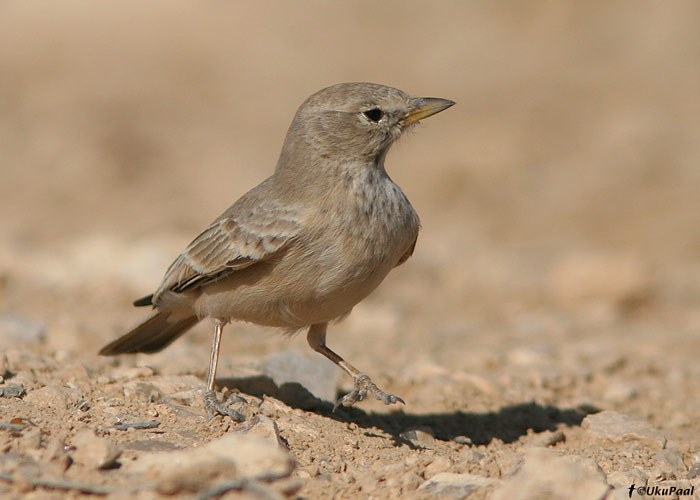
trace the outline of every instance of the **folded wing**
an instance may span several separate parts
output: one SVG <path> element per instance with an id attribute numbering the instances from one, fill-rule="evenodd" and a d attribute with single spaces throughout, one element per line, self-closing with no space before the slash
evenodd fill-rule
<path id="1" fill-rule="evenodd" d="M 166 291 L 179 293 L 199 287 L 228 276 L 237 271 L 273 257 L 282 251 L 296 239 L 300 226 L 297 211 L 268 202 L 256 204 L 251 200 L 242 203 L 238 203 L 232 207 L 195 238 L 173 263 L 167 271 L 161 285 L 154 295 L 154 303 L 158 303 L 158 296 Z"/>

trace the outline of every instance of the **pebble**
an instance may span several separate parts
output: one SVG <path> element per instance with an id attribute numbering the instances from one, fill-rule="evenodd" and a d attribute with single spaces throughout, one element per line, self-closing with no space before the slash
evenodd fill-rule
<path id="1" fill-rule="evenodd" d="M 76 449 L 71 455 L 75 462 L 91 468 L 103 469 L 107 469 L 115 465 L 117 459 L 122 452 L 112 444 L 110 440 L 97 436 L 93 430 L 89 429 L 83 429 L 74 435 L 71 439 L 71 443 Z"/>
<path id="2" fill-rule="evenodd" d="M 565 433 L 561 430 L 557 430 L 553 432 L 551 431 L 546 431 L 533 437 L 531 441 L 532 446 L 546 447 L 553 446 L 559 443 L 565 442 L 566 438 Z"/>
<path id="3" fill-rule="evenodd" d="M 430 495 L 430 498 L 438 498 L 463 499 L 472 496 L 476 496 L 483 497 L 484 493 L 476 494 L 480 490 L 485 490 L 492 487 L 496 484 L 496 480 L 486 477 L 463 473 L 455 473 L 443 472 L 434 476 L 423 483 L 419 486 L 419 490 Z"/>
<path id="4" fill-rule="evenodd" d="M 603 439 L 615 442 L 625 442 L 636 441 L 653 448 L 663 449 L 666 444 L 666 439 L 663 433 L 655 428 L 647 421 L 641 418 L 623 414 L 609 410 L 586 416 L 581 425 L 587 432 L 587 438 L 592 441 Z"/>
<path id="5" fill-rule="evenodd" d="M 228 479 L 246 477 L 253 478 L 265 475 L 282 478 L 289 476 L 296 465 L 291 455 L 276 444 L 260 436 L 232 432 L 199 447 L 167 452 L 159 452 L 141 456 L 137 459 L 124 465 L 125 472 L 143 473 L 146 480 L 154 481 L 159 492 L 166 494 L 173 494 L 184 491 L 200 491 L 222 478 Z"/>
<path id="6" fill-rule="evenodd" d="M 17 397 L 21 397 L 26 393 L 23 387 L 16 385 L 0 385 L 0 397 L 8 398 Z"/>
<path id="7" fill-rule="evenodd" d="M 435 447 L 435 440 L 433 430 L 427 427 L 421 427 L 408 430 L 400 434 L 400 437 L 409 443 L 413 448 L 424 449 L 431 449 Z"/>
<path id="8" fill-rule="evenodd" d="M 472 440 L 468 437 L 461 435 L 460 435 L 453 438 L 453 441 L 459 444 L 470 445 L 472 444 Z"/>
<path id="9" fill-rule="evenodd" d="M 39 407 L 48 407 L 57 410 L 68 410 L 75 407 L 81 399 L 80 393 L 76 390 L 60 386 L 46 386 L 41 388 L 31 391 L 24 397 L 24 401 Z"/>
<path id="10" fill-rule="evenodd" d="M 496 489 L 493 499 L 498 500 L 534 500 L 564 498 L 571 500 L 600 500 L 604 498 L 609 489 L 604 476 L 595 463 L 589 464 L 579 463 L 560 456 L 555 451 L 545 448 L 532 448 L 526 451 L 522 464 L 509 479 Z"/>

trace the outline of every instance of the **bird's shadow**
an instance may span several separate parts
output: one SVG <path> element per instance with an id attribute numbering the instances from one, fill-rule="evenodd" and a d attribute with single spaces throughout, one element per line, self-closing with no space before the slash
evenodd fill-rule
<path id="1" fill-rule="evenodd" d="M 391 435 L 397 444 L 407 442 L 400 435 L 409 429 L 429 428 L 437 440 L 452 441 L 459 436 L 464 436 L 459 441 L 470 442 L 475 445 L 488 444 L 495 438 L 507 443 L 515 442 L 531 430 L 537 433 L 556 430 L 561 424 L 568 426 L 579 426 L 586 415 L 600 411 L 596 408 L 574 409 L 562 409 L 549 405 L 544 406 L 533 402 L 524 403 L 503 407 L 496 411 L 481 413 L 470 413 L 459 411 L 447 413 L 413 414 L 400 412 L 382 413 L 366 412 L 356 407 L 342 407 L 333 412 L 333 403 L 317 398 L 299 383 L 293 382 L 284 383 L 278 386 L 269 376 L 262 375 L 245 378 L 221 378 L 216 380 L 219 386 L 257 397 L 272 397 L 293 408 L 309 411 L 340 422 L 352 422 L 364 429 L 378 428 Z"/>

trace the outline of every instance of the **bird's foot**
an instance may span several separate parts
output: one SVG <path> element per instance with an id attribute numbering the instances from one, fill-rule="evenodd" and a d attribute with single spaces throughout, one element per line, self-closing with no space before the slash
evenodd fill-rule
<path id="1" fill-rule="evenodd" d="M 376 386 L 367 375 L 362 374 L 354 377 L 354 386 L 351 392 L 339 399 L 334 406 L 333 411 L 335 411 L 341 406 L 351 406 L 356 402 L 364 400 L 368 393 L 372 394 L 379 400 L 386 404 L 405 403 L 401 398 L 395 395 L 385 393 Z"/>
<path id="2" fill-rule="evenodd" d="M 245 421 L 245 417 L 239 412 L 228 407 L 235 402 L 248 402 L 243 398 L 233 394 L 226 402 L 222 403 L 218 399 L 215 391 L 206 391 L 204 395 L 204 407 L 210 420 L 216 415 L 229 416 L 232 420 L 240 422 Z"/>

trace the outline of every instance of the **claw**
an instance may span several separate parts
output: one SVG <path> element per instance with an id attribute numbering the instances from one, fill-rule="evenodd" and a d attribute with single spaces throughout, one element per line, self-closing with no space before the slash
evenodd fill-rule
<path id="1" fill-rule="evenodd" d="M 239 412 L 228 407 L 235 402 L 247 402 L 245 399 L 237 395 L 232 395 L 226 402 L 222 403 L 219 401 L 214 391 L 206 391 L 204 397 L 204 406 L 210 420 L 218 414 L 225 416 L 229 416 L 232 420 L 240 422 L 245 421 L 245 417 Z"/>
<path id="2" fill-rule="evenodd" d="M 372 393 L 377 399 L 388 405 L 398 403 L 406 404 L 403 399 L 395 395 L 386 393 L 380 390 L 371 380 L 367 375 L 362 374 L 354 378 L 354 386 L 351 392 L 350 392 L 338 400 L 333 407 L 334 412 L 341 406 L 351 406 L 356 402 L 364 400 L 368 392 Z"/>

